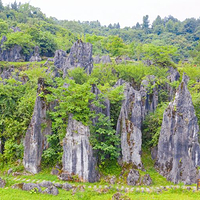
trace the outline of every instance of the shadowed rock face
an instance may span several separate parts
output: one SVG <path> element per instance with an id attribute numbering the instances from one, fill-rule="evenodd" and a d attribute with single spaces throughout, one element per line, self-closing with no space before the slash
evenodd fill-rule
<path id="1" fill-rule="evenodd" d="M 65 51 L 61 50 L 56 50 L 54 60 L 54 64 L 58 69 L 62 69 L 66 63 L 67 55 Z"/>
<path id="2" fill-rule="evenodd" d="M 169 76 L 167 78 L 171 84 L 172 83 L 175 81 L 178 81 L 180 79 L 180 75 L 178 71 L 172 67 L 170 67 L 169 71 L 168 69 Z M 169 94 L 169 98 L 168 98 L 170 102 L 172 99 L 173 99 L 176 91 L 174 88 L 167 83 L 167 90 Z"/>
<path id="3" fill-rule="evenodd" d="M 200 150 L 198 140 L 198 135 L 199 129 L 195 112 L 192 102 L 191 96 L 187 88 L 187 84 L 188 78 L 184 75 L 181 83 L 178 88 L 175 96 L 175 100 L 169 104 L 168 108 L 164 111 L 162 126 L 158 146 L 158 152 L 156 166 L 161 175 L 165 176 L 168 180 L 174 182 L 174 183 L 183 182 L 186 184 L 191 184 L 196 182 L 197 174 L 196 166 L 200 165 Z"/>
<path id="4" fill-rule="evenodd" d="M 133 89 L 133 88 L 129 83 L 125 83 L 125 87 L 124 94 L 125 98 L 122 104 L 120 114 L 118 119 L 116 132 L 121 135 L 121 147 L 122 151 L 121 154 L 121 158 L 123 163 L 130 163 L 134 165 L 138 168 L 142 168 L 141 157 L 141 145 L 142 139 L 141 140 L 142 133 L 141 133 L 142 111 L 142 101 L 140 92 Z"/>
<path id="5" fill-rule="evenodd" d="M 142 121 L 143 121 L 146 115 L 150 112 L 154 112 L 156 110 L 158 103 L 158 91 L 156 87 L 153 87 L 153 88 L 150 94 L 149 91 L 149 84 L 153 86 L 155 85 L 155 76 L 153 75 L 148 75 L 145 80 L 143 80 L 141 84 L 140 91 L 142 98 Z"/>
<path id="6" fill-rule="evenodd" d="M 34 50 L 29 61 L 32 62 L 40 62 L 42 60 L 39 54 L 40 49 L 39 48 L 38 46 L 35 46 Z"/>
<path id="7" fill-rule="evenodd" d="M 99 64 L 101 61 L 100 57 L 98 56 L 100 55 L 98 55 L 93 58 L 95 59 L 93 59 L 95 64 Z"/>
<path id="8" fill-rule="evenodd" d="M 96 161 L 94 157 L 93 156 L 93 151 L 91 146 L 89 142 L 90 132 L 89 127 L 85 126 L 80 122 L 77 121 L 72 118 L 72 115 L 70 115 L 68 123 L 67 131 L 66 136 L 63 141 L 63 171 L 64 173 L 68 173 L 70 175 L 78 175 L 79 179 L 84 182 L 94 182 L 98 180 L 98 175 L 95 169 L 96 165 Z"/>
<path id="9" fill-rule="evenodd" d="M 95 105 L 91 102 L 90 104 L 90 108 L 92 112 L 93 110 L 96 114 L 103 113 L 105 116 L 110 118 L 110 103 L 109 99 L 103 97 L 103 98 L 101 97 L 102 93 L 101 92 L 94 83 L 92 86 L 92 88 L 91 92 L 95 94 L 96 98 L 95 96 L 95 100 L 99 100 L 101 105 L 102 105 L 106 108 L 99 107 Z M 97 117 L 93 119 L 93 125 L 95 125 L 98 120 L 98 117 Z"/>
<path id="10" fill-rule="evenodd" d="M 70 53 L 66 60 L 66 62 L 63 68 L 64 76 L 66 76 L 67 72 L 68 69 L 72 69 L 78 67 L 84 68 L 84 69 L 89 75 L 92 71 L 93 67 L 92 48 L 92 44 L 88 43 L 84 43 L 80 40 L 78 40 L 78 41 L 74 43 L 70 50 Z"/>
<path id="11" fill-rule="evenodd" d="M 3 43 L 7 40 L 6 36 L 3 36 L 1 41 L 0 54 L 0 61 L 4 61 L 15 62 L 23 60 L 25 60 L 25 58 L 21 53 L 22 47 L 17 45 L 14 45 L 12 48 L 4 50 L 2 48 Z"/>
<path id="12" fill-rule="evenodd" d="M 37 96 L 34 109 L 33 114 L 31 121 L 31 122 L 26 133 L 24 144 L 24 156 L 23 163 L 26 170 L 34 174 L 38 173 L 40 171 L 41 159 L 43 150 L 47 148 L 48 146 L 47 141 L 45 135 L 51 134 L 51 121 L 46 119 L 46 113 L 48 109 L 48 107 L 43 97 L 40 97 L 39 94 L 44 91 L 44 79 L 40 78 L 38 80 L 38 89 Z"/>

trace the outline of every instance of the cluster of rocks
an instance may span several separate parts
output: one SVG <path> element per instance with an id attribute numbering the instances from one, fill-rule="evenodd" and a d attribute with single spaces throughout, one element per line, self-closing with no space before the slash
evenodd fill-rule
<path id="1" fill-rule="evenodd" d="M 143 176 L 140 175 L 139 171 L 132 169 L 131 169 L 127 177 L 127 184 L 130 185 L 134 185 L 132 186 L 139 185 L 146 185 L 148 186 L 152 184 L 152 180 L 150 176 L 148 175 L 150 174 L 146 174 Z"/>
<path id="2" fill-rule="evenodd" d="M 95 56 L 94 59 L 93 58 L 95 64 L 99 64 L 100 63 L 105 64 L 109 63 L 107 64 L 111 63 L 112 63 L 112 62 L 109 55 L 105 55 L 100 58 L 99 56 Z"/>

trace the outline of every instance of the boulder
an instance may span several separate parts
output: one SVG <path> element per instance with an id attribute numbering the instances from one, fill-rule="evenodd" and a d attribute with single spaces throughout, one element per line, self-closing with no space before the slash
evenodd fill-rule
<path id="1" fill-rule="evenodd" d="M 6 79 L 10 79 L 8 78 L 12 77 L 12 73 L 14 72 L 14 67 L 12 66 L 8 68 L 0 68 L 0 76 L 3 80 Z"/>
<path id="2" fill-rule="evenodd" d="M 21 189 L 22 191 L 24 183 L 17 183 L 19 184 L 14 184 L 12 187 L 12 189 Z"/>
<path id="3" fill-rule="evenodd" d="M 140 183 L 140 185 L 147 185 L 148 186 L 152 184 L 152 180 L 149 174 L 145 174 L 142 178 L 141 176 Z"/>
<path id="4" fill-rule="evenodd" d="M 95 59 L 93 59 L 95 64 L 99 64 L 101 61 L 100 57 L 98 56 L 100 55 L 98 55 L 93 58 Z"/>
<path id="5" fill-rule="evenodd" d="M 123 62 L 123 61 L 122 57 L 118 56 L 115 60 L 116 64 L 119 64 Z"/>
<path id="6" fill-rule="evenodd" d="M 57 177 L 61 180 L 64 181 L 73 181 L 73 178 L 71 174 L 64 172 L 62 173 Z"/>
<path id="7" fill-rule="evenodd" d="M 29 191 L 34 190 L 38 192 L 42 192 L 42 191 L 38 184 L 32 183 L 24 183 L 22 189 L 22 190 Z"/>
<path id="8" fill-rule="evenodd" d="M 38 86 L 37 97 L 35 103 L 35 105 L 32 118 L 30 124 L 26 133 L 24 144 L 24 158 L 23 160 L 24 168 L 28 171 L 34 174 L 38 173 L 40 170 L 42 153 L 43 151 L 44 150 L 48 148 L 48 145 L 46 135 L 50 135 L 51 133 L 51 121 L 48 119 L 46 119 L 46 114 L 49 108 L 44 98 L 40 96 L 41 91 L 42 92 L 46 93 L 47 91 L 45 88 L 44 79 L 39 77 L 38 82 Z"/>
<path id="9" fill-rule="evenodd" d="M 57 196 L 59 193 L 58 189 L 54 186 L 50 186 L 41 193 L 45 194 L 49 194 Z"/>
<path id="10" fill-rule="evenodd" d="M 44 181 L 38 184 L 40 187 L 47 187 L 45 188 L 53 186 L 53 183 L 49 181 Z"/>
<path id="11" fill-rule="evenodd" d="M 103 64 L 110 63 L 111 63 L 111 60 L 109 55 L 104 55 L 103 57 L 102 55 L 101 61 Z"/>
<path id="12" fill-rule="evenodd" d="M 42 60 L 39 54 L 40 49 L 39 48 L 37 45 L 34 49 L 34 50 L 32 54 L 33 54 L 30 59 L 29 61 L 32 62 L 40 62 Z"/>
<path id="13" fill-rule="evenodd" d="M 94 182 L 98 180 L 98 175 L 96 169 L 95 170 L 96 164 L 96 160 L 93 155 L 93 151 L 89 141 L 90 133 L 89 127 L 88 126 L 84 126 L 81 122 L 79 122 L 72 118 L 72 115 L 69 116 L 67 131 L 66 135 L 63 141 L 63 157 L 62 161 L 63 165 L 63 171 L 69 174 L 73 175 L 77 175 L 79 179 L 80 180 L 84 182 Z"/>
<path id="14" fill-rule="evenodd" d="M 0 188 L 4 188 L 6 184 L 6 181 L 0 178 Z"/>
<path id="15" fill-rule="evenodd" d="M 141 155 L 141 151 L 142 135 L 141 131 L 142 115 L 142 100 L 140 92 L 133 89 L 133 88 L 130 83 L 125 83 L 124 95 L 125 99 L 123 101 L 119 117 L 117 123 L 116 133 L 121 135 L 121 159 L 122 163 L 126 163 L 134 165 L 137 168 L 142 168 Z"/>
<path id="16" fill-rule="evenodd" d="M 177 90 L 174 101 L 169 103 L 169 105 L 165 111 L 163 116 L 163 120 L 158 144 L 158 150 L 157 161 L 155 165 L 160 174 L 166 177 L 170 181 L 177 183 L 182 182 L 188 184 L 196 183 L 197 175 L 198 174 L 197 167 L 200 163 L 200 149 L 198 139 L 199 128 L 192 100 L 190 93 L 187 88 L 188 77 L 183 74 L 183 79 Z"/>
<path id="17" fill-rule="evenodd" d="M 66 62 L 63 68 L 63 76 L 65 77 L 68 69 L 73 69 L 77 67 L 81 67 L 82 68 L 89 74 L 91 74 L 93 67 L 92 49 L 92 44 L 88 43 L 83 43 L 82 40 L 77 40 L 73 45 L 70 50 L 70 53 L 66 60 Z"/>
<path id="18" fill-rule="evenodd" d="M 140 176 L 139 172 L 137 170 L 131 169 L 127 177 L 127 184 L 130 185 L 134 186 L 137 185 L 138 181 L 139 183 Z"/>
<path id="19" fill-rule="evenodd" d="M 67 191 L 71 190 L 73 187 L 73 186 L 68 183 L 64 183 L 62 187 L 62 189 L 66 190 Z"/>
<path id="20" fill-rule="evenodd" d="M 126 196 L 121 193 L 118 192 L 116 193 L 112 196 L 112 200 L 132 200 L 127 196 Z"/>

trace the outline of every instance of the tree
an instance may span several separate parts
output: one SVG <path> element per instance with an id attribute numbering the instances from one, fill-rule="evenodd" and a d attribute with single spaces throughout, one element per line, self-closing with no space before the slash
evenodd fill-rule
<path id="1" fill-rule="evenodd" d="M 145 16 L 143 16 L 143 20 L 142 29 L 146 32 L 144 33 L 149 33 L 149 16 L 147 15 Z"/>
<path id="2" fill-rule="evenodd" d="M 1 13 L 4 9 L 4 7 L 2 1 L 2 0 L 0 0 L 0 11 Z"/>

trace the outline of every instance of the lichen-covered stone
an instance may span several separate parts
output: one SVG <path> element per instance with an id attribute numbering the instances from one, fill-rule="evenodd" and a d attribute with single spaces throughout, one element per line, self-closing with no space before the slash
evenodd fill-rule
<path id="1" fill-rule="evenodd" d="M 196 182 L 198 172 L 196 168 L 200 163 L 200 149 L 198 141 L 198 137 L 199 129 L 197 119 L 192 101 L 191 95 L 187 88 L 188 77 L 183 74 L 183 79 L 177 90 L 174 101 L 170 103 L 168 107 L 165 111 L 163 116 L 163 120 L 160 134 L 158 146 L 158 152 L 156 165 L 155 165 L 161 175 L 166 176 L 167 180 L 171 181 L 175 183 L 183 182 L 186 184 L 191 184 Z"/>
<path id="2" fill-rule="evenodd" d="M 127 177 L 127 184 L 130 185 L 134 186 L 137 185 L 138 181 L 139 183 L 140 176 L 139 172 L 137 170 L 131 169 Z"/>
<path id="3" fill-rule="evenodd" d="M 34 190 L 34 189 L 38 192 L 42 192 L 42 191 L 38 184 L 32 183 L 24 183 L 22 189 L 22 190 L 29 191 Z"/>
<path id="4" fill-rule="evenodd" d="M 24 144 L 24 156 L 23 163 L 26 170 L 34 174 L 38 173 L 40 170 L 42 153 L 44 149 L 46 149 L 48 146 L 46 135 L 50 135 L 51 133 L 51 121 L 46 119 L 46 115 L 48 108 L 48 106 L 43 97 L 40 97 L 39 93 L 43 92 L 45 93 L 46 89 L 45 91 L 44 79 L 40 78 L 38 80 L 38 88 L 37 97 L 35 103 L 35 105 L 31 122 L 26 133 Z"/>
<path id="5" fill-rule="evenodd" d="M 141 168 L 142 167 L 141 158 L 141 146 L 142 140 L 141 136 L 142 136 L 141 130 L 142 116 L 142 101 L 140 92 L 133 89 L 133 88 L 129 83 L 125 83 L 124 95 L 125 99 L 123 101 L 120 113 L 117 124 L 116 133 L 121 135 L 121 161 L 124 163 L 130 163 L 137 167 L 137 168 Z"/>
<path id="6" fill-rule="evenodd" d="M 101 61 L 100 57 L 98 56 L 100 55 L 98 55 L 93 58 L 95 59 L 93 59 L 95 64 L 99 64 Z"/>
<path id="7" fill-rule="evenodd" d="M 66 63 L 67 55 L 65 51 L 61 50 L 56 50 L 54 58 L 54 64 L 58 69 L 62 69 L 65 65 Z"/>
<path id="8" fill-rule="evenodd" d="M 6 181 L 0 178 L 0 188 L 4 188 L 6 184 Z"/>
<path id="9" fill-rule="evenodd" d="M 96 164 L 96 160 L 93 155 L 93 151 L 89 141 L 90 133 L 89 127 L 85 126 L 80 122 L 79 122 L 72 118 L 72 115 L 69 116 L 67 131 L 66 135 L 63 141 L 63 151 L 64 149 L 63 156 L 63 171 L 69 174 L 73 175 L 77 175 L 80 180 L 84 182 L 94 182 L 98 180 L 98 175 L 96 169 L 95 171 Z"/>
<path id="10" fill-rule="evenodd" d="M 41 193 L 46 194 L 48 194 L 57 196 L 59 193 L 58 189 L 54 186 L 52 186 L 54 185 L 50 186 Z"/>

